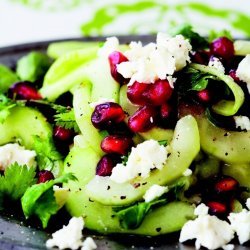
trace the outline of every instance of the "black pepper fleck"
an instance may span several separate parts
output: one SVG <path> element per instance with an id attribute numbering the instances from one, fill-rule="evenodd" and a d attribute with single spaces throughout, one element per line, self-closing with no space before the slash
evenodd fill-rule
<path id="1" fill-rule="evenodd" d="M 126 199 L 126 196 L 120 196 L 121 201 L 122 200 Z"/>

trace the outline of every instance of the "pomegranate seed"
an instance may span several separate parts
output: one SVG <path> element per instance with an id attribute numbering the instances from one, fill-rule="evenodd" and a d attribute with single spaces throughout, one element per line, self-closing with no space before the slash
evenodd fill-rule
<path id="1" fill-rule="evenodd" d="M 104 152 L 109 153 L 116 153 L 122 155 L 123 155 L 127 154 L 129 149 L 133 146 L 133 142 L 132 138 L 124 136 L 112 135 L 108 135 L 110 136 L 105 137 L 102 142 L 101 144 L 101 148 Z"/>
<path id="2" fill-rule="evenodd" d="M 156 117 L 157 113 L 156 109 L 154 107 L 150 106 L 145 106 L 140 108 L 129 118 L 128 123 L 128 125 L 131 130 L 136 133 L 137 132 L 144 132 L 148 130 L 153 127 L 155 123 L 154 118 Z"/>
<path id="3" fill-rule="evenodd" d="M 223 177 L 219 180 L 216 182 L 214 187 L 217 192 L 220 193 L 224 192 L 235 191 L 238 187 L 239 184 L 238 181 L 233 178 L 228 176 L 225 176 Z"/>
<path id="4" fill-rule="evenodd" d="M 191 61 L 195 63 L 204 64 L 202 65 L 207 65 L 209 61 L 210 56 L 210 52 L 208 51 L 196 51 L 192 56 L 192 57 Z"/>
<path id="5" fill-rule="evenodd" d="M 172 107 L 167 103 L 164 103 L 162 106 L 161 104 L 160 113 L 162 119 L 166 119 L 170 117 L 172 111 Z"/>
<path id="6" fill-rule="evenodd" d="M 127 96 L 130 101 L 135 104 L 140 105 L 146 105 L 147 101 L 148 100 L 145 100 L 144 94 L 149 87 L 150 84 L 141 83 L 137 82 L 135 82 L 130 86 L 128 86 L 127 92 Z"/>
<path id="7" fill-rule="evenodd" d="M 173 90 L 170 86 L 168 81 L 166 80 L 157 80 L 154 84 L 150 84 L 149 87 L 145 93 L 144 93 L 146 97 L 148 106 L 149 105 L 153 105 L 156 106 L 161 105 L 167 101 L 171 97 Z"/>
<path id="8" fill-rule="evenodd" d="M 112 172 L 112 170 L 119 161 L 117 156 L 115 155 L 104 155 L 97 164 L 96 171 L 96 175 L 101 176 L 110 176 Z"/>
<path id="9" fill-rule="evenodd" d="M 74 134 L 74 132 L 72 130 L 63 128 L 64 127 L 56 126 L 55 125 L 54 132 L 54 136 L 55 138 L 60 140 L 61 141 L 67 141 L 71 140 Z"/>
<path id="10" fill-rule="evenodd" d="M 198 91 L 197 94 L 199 100 L 204 103 L 208 103 L 211 99 L 211 94 L 209 90 L 207 89 L 203 89 L 205 90 Z"/>
<path id="11" fill-rule="evenodd" d="M 230 60 L 234 55 L 234 47 L 233 42 L 229 39 L 225 37 L 221 37 L 215 40 L 210 44 L 210 48 L 211 52 L 214 56 L 220 57 L 225 60 Z"/>
<path id="12" fill-rule="evenodd" d="M 210 201 L 207 203 L 207 207 L 208 206 L 211 213 L 214 214 L 225 214 L 227 211 L 227 206 L 223 203 L 216 201 Z"/>
<path id="13" fill-rule="evenodd" d="M 16 99 L 33 100 L 37 100 L 42 99 L 42 97 L 35 87 L 32 86 L 30 82 L 18 82 L 11 87 L 9 91 L 11 97 L 15 97 Z"/>
<path id="14" fill-rule="evenodd" d="M 229 71 L 229 77 L 230 75 L 237 84 L 238 82 L 239 84 L 240 80 L 237 76 L 236 74 L 236 70 L 232 69 Z"/>
<path id="15" fill-rule="evenodd" d="M 53 180 L 54 178 L 54 176 L 52 172 L 47 170 L 43 170 L 39 172 L 38 175 L 38 179 L 37 183 L 39 184 L 40 183 L 44 183 L 50 180 Z"/>
<path id="16" fill-rule="evenodd" d="M 119 83 L 122 84 L 126 81 L 125 80 L 122 75 L 117 72 L 117 65 L 123 62 L 129 61 L 128 60 L 122 53 L 118 51 L 115 51 L 111 53 L 108 58 L 109 60 L 110 68 L 112 77 Z"/>
<path id="17" fill-rule="evenodd" d="M 104 129 L 108 127 L 109 126 L 120 123 L 121 122 L 125 119 L 125 114 L 123 110 L 119 104 L 111 102 L 107 102 L 107 103 L 100 104 L 95 107 L 95 109 L 92 114 L 91 119 L 93 126 L 99 129 Z"/>

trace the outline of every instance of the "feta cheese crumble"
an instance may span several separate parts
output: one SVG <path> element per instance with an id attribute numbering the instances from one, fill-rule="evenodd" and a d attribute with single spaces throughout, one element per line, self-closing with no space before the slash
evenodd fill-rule
<path id="1" fill-rule="evenodd" d="M 135 147 L 133 147 L 127 161 L 126 166 L 121 163 L 117 164 L 113 169 L 110 177 L 114 182 L 119 183 L 123 183 L 128 181 L 140 175 L 143 178 L 147 178 L 149 175 L 151 170 L 156 169 L 162 169 L 163 166 L 167 159 L 168 150 L 163 145 L 159 145 L 158 141 L 152 140 L 147 140 L 139 144 Z"/>
<path id="2" fill-rule="evenodd" d="M 250 198 L 249 198 L 246 203 L 248 208 L 248 211 L 247 209 L 243 209 L 241 212 L 237 213 L 230 213 L 228 217 L 229 220 L 231 224 L 232 229 L 235 231 L 239 239 L 240 244 L 242 244 L 250 240 L 250 212 L 249 208 L 250 202 Z"/>
<path id="3" fill-rule="evenodd" d="M 67 226 L 63 226 L 63 228 L 59 230 L 52 234 L 52 239 L 47 240 L 46 245 L 47 248 L 57 247 L 60 249 L 67 249 L 67 248 L 75 250 L 82 246 L 82 231 L 84 227 L 84 222 L 82 218 L 72 217 Z"/>
<path id="4" fill-rule="evenodd" d="M 93 250 L 97 248 L 97 246 L 93 239 L 94 238 L 88 237 L 84 240 L 81 250 Z"/>
<path id="5" fill-rule="evenodd" d="M 115 51 L 119 50 L 119 41 L 117 37 L 110 37 L 108 38 L 107 38 L 105 43 L 104 44 L 98 51 L 98 56 L 100 57 L 104 57 L 108 58 L 109 54 Z"/>
<path id="6" fill-rule="evenodd" d="M 153 83 L 160 78 L 162 80 L 167 79 L 167 76 L 172 76 L 174 72 L 180 70 L 187 65 L 187 62 L 190 62 L 189 52 L 190 52 L 192 48 L 188 40 L 181 35 L 179 35 L 172 37 L 162 33 L 158 33 L 156 43 L 150 43 L 143 47 L 141 42 L 133 42 L 129 44 L 130 49 L 124 52 L 129 61 L 121 63 L 117 65 L 117 71 L 125 78 L 130 78 L 129 86 L 135 82 L 135 81 L 139 82 L 148 83 Z M 170 84 L 173 85 L 173 78 Z"/>
<path id="7" fill-rule="evenodd" d="M 217 218 L 216 216 L 212 216 L 208 214 L 208 208 L 204 204 L 200 204 L 195 210 L 195 215 L 199 215 L 196 219 L 192 221 L 188 221 L 182 228 L 179 241 L 182 242 L 193 239 L 196 239 L 195 245 L 197 250 L 202 246 L 203 246 L 209 249 L 216 249 L 224 246 L 231 241 L 234 237 L 234 231 L 231 227 L 230 224 Z"/>
<path id="8" fill-rule="evenodd" d="M 187 177 L 192 175 L 192 170 L 188 168 L 189 169 L 187 169 L 183 172 L 183 176 Z"/>
<path id="9" fill-rule="evenodd" d="M 27 165 L 28 167 L 35 166 L 36 166 L 36 160 L 35 162 L 36 152 L 32 150 L 27 150 L 23 147 L 16 143 L 10 143 L 3 146 L 0 146 L 0 170 L 2 170 L 4 171 L 7 167 L 16 162 L 19 164 L 17 165 Z"/>
<path id="10" fill-rule="evenodd" d="M 236 116 L 232 117 L 234 118 L 236 126 L 236 128 L 240 128 L 242 130 L 248 130 L 246 131 L 250 130 L 250 121 L 248 117 L 246 116 Z"/>
<path id="11" fill-rule="evenodd" d="M 212 67 L 220 71 L 220 72 L 224 74 L 225 73 L 225 69 L 221 61 L 216 57 L 212 57 L 209 62 L 208 66 Z"/>
<path id="12" fill-rule="evenodd" d="M 164 186 L 156 185 L 156 184 L 152 186 L 146 191 L 146 192 L 143 197 L 145 201 L 146 202 L 150 202 L 155 199 L 161 196 L 168 191 L 168 187 Z"/>
<path id="13" fill-rule="evenodd" d="M 246 83 L 247 83 L 248 92 L 250 92 L 250 69 L 249 71 L 250 67 L 250 54 L 249 54 L 240 62 L 236 71 L 236 75 L 238 78 Z"/>

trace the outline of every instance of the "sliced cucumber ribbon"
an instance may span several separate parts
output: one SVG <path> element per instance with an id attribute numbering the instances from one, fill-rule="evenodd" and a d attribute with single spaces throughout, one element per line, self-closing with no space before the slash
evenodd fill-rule
<path id="1" fill-rule="evenodd" d="M 224 82 L 230 89 L 232 92 L 234 96 L 234 101 L 224 100 L 219 101 L 218 103 L 212 106 L 212 109 L 218 114 L 226 116 L 231 116 L 237 113 L 237 112 L 243 103 L 244 101 L 244 93 L 240 86 L 236 83 L 234 81 L 231 77 L 224 74 L 218 70 L 212 67 L 207 66 L 193 63 L 188 66 L 192 68 L 200 71 L 206 73 L 208 73 L 215 76 L 220 80 Z"/>
<path id="2" fill-rule="evenodd" d="M 250 41 L 244 40 L 236 40 L 234 43 L 234 45 L 235 55 L 242 56 L 247 56 L 245 55 L 250 54 Z"/>

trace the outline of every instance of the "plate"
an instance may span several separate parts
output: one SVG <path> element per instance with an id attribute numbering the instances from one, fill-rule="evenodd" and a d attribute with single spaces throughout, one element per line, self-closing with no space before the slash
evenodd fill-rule
<path id="1" fill-rule="evenodd" d="M 46 249 L 45 244 L 46 240 L 51 236 L 51 233 L 58 229 L 65 223 L 67 223 L 67 215 L 63 211 L 51 222 L 52 226 L 45 231 L 35 225 L 34 223 L 25 221 L 22 217 L 22 219 L 14 217 L 13 214 L 0 214 L 0 250 L 31 250 Z M 90 235 L 94 238 L 99 250 L 109 250 L 107 249 L 118 250 L 132 249 L 139 250 L 151 249 L 158 250 L 173 250 L 171 249 L 191 250 L 195 249 L 193 245 L 185 245 L 178 243 L 178 234 L 170 234 L 152 238 L 146 237 L 123 235 L 117 235 L 107 236 L 97 235 L 92 232 L 86 232 L 86 235 Z M 20 57 L 31 51 L 45 51 L 49 43 L 57 41 L 73 40 L 84 41 L 102 41 L 106 39 L 103 37 L 97 37 L 93 38 L 86 38 L 57 40 L 19 45 L 0 48 L 0 63 L 4 64 L 12 68 L 15 68 L 16 62 Z M 155 40 L 155 37 L 150 35 L 146 35 L 144 36 L 120 36 L 119 39 L 122 43 L 127 43 L 131 41 L 142 41 L 144 44 Z M 250 246 L 236 246 L 235 249 L 240 250 L 249 250 Z"/>

